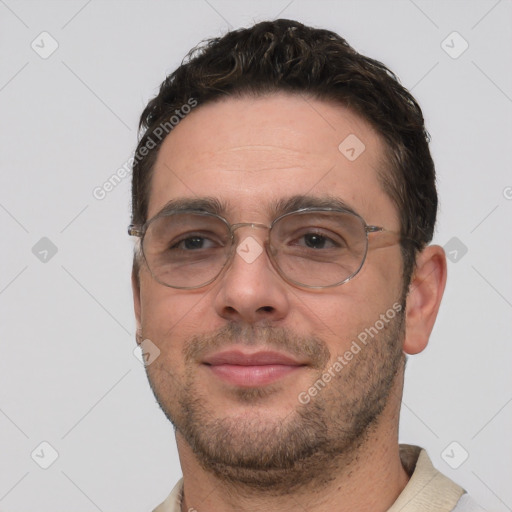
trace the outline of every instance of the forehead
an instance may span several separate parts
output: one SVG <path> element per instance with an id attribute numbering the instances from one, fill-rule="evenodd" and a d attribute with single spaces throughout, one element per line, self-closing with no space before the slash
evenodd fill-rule
<path id="1" fill-rule="evenodd" d="M 343 106 L 297 95 L 279 93 L 261 97 L 228 98 L 198 107 L 180 122 L 162 144 L 153 172 L 149 204 L 148 218 L 154 216 L 170 201 L 182 198 L 198 199 L 207 197 L 219 200 L 225 207 L 225 214 L 235 222 L 248 219 L 259 220 L 270 212 L 270 206 L 291 197 L 300 196 L 337 198 L 365 217 L 368 223 L 374 217 L 396 224 L 397 216 L 391 201 L 382 188 L 378 176 L 384 165 L 384 146 L 380 136 L 360 117 Z"/>

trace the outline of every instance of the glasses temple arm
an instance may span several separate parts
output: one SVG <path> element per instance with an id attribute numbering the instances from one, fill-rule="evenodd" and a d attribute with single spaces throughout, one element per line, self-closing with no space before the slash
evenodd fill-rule
<path id="1" fill-rule="evenodd" d="M 142 237 L 143 232 L 140 226 L 132 224 L 130 224 L 127 230 L 129 235 L 132 236 Z"/>

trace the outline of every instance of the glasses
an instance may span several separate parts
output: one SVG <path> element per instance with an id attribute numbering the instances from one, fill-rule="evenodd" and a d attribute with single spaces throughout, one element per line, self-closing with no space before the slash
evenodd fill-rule
<path id="1" fill-rule="evenodd" d="M 128 231 L 129 235 L 140 237 L 142 254 L 154 279 L 163 285 L 179 289 L 196 289 L 212 283 L 229 265 L 236 253 L 248 262 L 252 262 L 265 250 L 270 262 L 282 278 L 289 283 L 306 288 L 326 288 L 342 285 L 354 277 L 363 266 L 368 250 L 368 236 L 373 233 L 384 233 L 393 237 L 387 237 L 387 245 L 395 244 L 401 239 L 399 234 L 377 226 L 368 225 L 358 214 L 348 210 L 332 208 L 303 208 L 277 217 L 269 226 L 257 223 L 239 223 L 231 225 L 221 216 L 204 211 L 190 210 L 167 211 L 157 215 L 141 226 L 130 225 Z M 263 248 L 253 237 L 247 237 L 240 242 L 234 231 L 243 227 L 268 229 L 268 236 Z"/>

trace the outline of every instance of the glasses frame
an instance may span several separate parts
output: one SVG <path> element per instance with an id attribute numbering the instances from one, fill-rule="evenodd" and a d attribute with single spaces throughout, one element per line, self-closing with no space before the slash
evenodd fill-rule
<path id="1" fill-rule="evenodd" d="M 260 223 L 246 222 L 231 224 L 222 216 L 211 212 L 192 209 L 180 209 L 164 211 L 157 214 L 142 225 L 130 224 L 127 231 L 129 235 L 140 238 L 140 251 L 152 276 L 158 283 L 171 288 L 183 290 L 195 290 L 206 286 L 218 279 L 231 264 L 237 245 L 235 241 L 235 231 L 241 227 L 262 228 L 268 230 L 267 238 L 264 243 L 265 251 L 273 267 L 284 281 L 297 287 L 309 289 L 325 289 L 340 286 L 351 280 L 358 274 L 365 263 L 369 247 L 369 235 L 373 233 L 385 233 L 399 236 L 398 240 L 391 245 L 401 242 L 402 237 L 399 232 L 388 230 L 383 227 L 374 225 L 368 225 L 360 215 L 350 210 L 342 208 L 320 207 L 307 207 L 291 211 L 283 214 L 274 219 L 270 225 Z M 364 253 L 359 266 L 354 272 L 342 281 L 328 285 L 306 285 L 286 276 L 277 263 L 270 244 L 270 233 L 275 224 L 284 218 L 296 214 L 307 213 L 310 212 L 333 212 L 349 214 L 359 219 L 364 229 L 365 235 L 365 246 Z M 225 262 L 217 274 L 210 280 L 200 285 L 187 287 L 170 285 L 160 280 L 153 272 L 144 252 L 144 237 L 150 225 L 158 219 L 178 214 L 186 214 L 188 213 L 217 218 L 225 224 L 230 236 L 230 250 Z"/>

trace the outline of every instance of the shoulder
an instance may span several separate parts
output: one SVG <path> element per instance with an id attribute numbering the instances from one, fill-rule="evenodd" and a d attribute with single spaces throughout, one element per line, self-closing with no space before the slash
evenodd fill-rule
<path id="1" fill-rule="evenodd" d="M 440 472 L 434 467 L 426 451 L 420 447 L 409 445 L 400 445 L 400 457 L 404 468 L 410 476 L 408 483 L 388 512 L 450 512 L 454 510 L 465 490 Z"/>
<path id="2" fill-rule="evenodd" d="M 180 479 L 164 502 L 163 502 L 154 509 L 153 512 L 180 512 L 181 508 L 181 504 L 183 488 L 183 479 Z"/>

